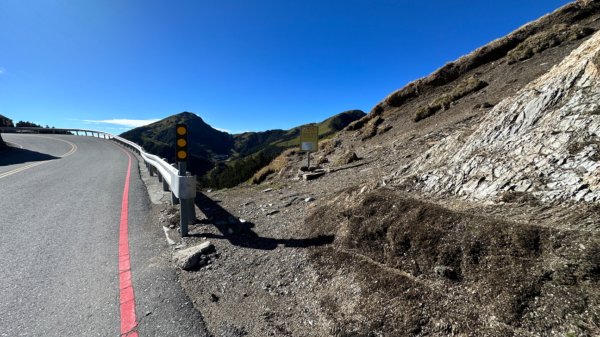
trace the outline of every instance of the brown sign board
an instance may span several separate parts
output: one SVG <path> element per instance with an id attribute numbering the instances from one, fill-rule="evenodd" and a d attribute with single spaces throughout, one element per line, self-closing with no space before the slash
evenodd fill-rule
<path id="1" fill-rule="evenodd" d="M 307 152 L 316 152 L 318 149 L 318 125 L 310 125 L 301 127 L 300 134 L 300 150 Z"/>

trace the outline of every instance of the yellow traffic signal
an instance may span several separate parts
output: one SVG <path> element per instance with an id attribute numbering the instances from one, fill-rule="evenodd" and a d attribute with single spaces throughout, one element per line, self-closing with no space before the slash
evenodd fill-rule
<path id="1" fill-rule="evenodd" d="M 187 146 L 188 142 L 187 141 L 187 126 L 184 124 L 176 124 L 176 153 L 177 161 L 186 161 L 188 157 Z"/>

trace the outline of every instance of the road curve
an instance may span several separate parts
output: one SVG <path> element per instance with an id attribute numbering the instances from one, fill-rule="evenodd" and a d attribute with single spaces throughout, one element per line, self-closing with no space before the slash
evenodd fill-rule
<path id="1" fill-rule="evenodd" d="M 122 320 L 119 293 L 119 231 L 122 225 L 121 212 L 124 200 L 123 195 L 129 159 L 126 151 L 111 141 L 94 138 L 63 135 L 31 135 L 3 134 L 3 139 L 11 145 L 11 149 L 0 152 L 0 268 L 0 336 L 120 336 Z M 137 158 L 132 154 L 128 201 L 129 252 L 138 328 L 134 331 L 141 336 L 207 336 L 201 316 L 193 309 L 180 287 L 175 274 L 166 261 L 165 244 L 159 227 L 153 225 L 148 216 L 151 208 L 145 187 L 140 179 Z"/>

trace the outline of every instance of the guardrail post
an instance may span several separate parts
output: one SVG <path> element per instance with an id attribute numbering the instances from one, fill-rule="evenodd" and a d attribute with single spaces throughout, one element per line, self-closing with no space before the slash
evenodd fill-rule
<path id="1" fill-rule="evenodd" d="M 154 167 L 150 165 L 147 166 L 150 168 L 148 168 L 150 176 L 154 176 Z"/>
<path id="2" fill-rule="evenodd" d="M 180 199 L 180 221 L 181 237 L 188 237 L 188 225 L 191 221 L 189 208 L 190 204 L 189 201 L 191 201 L 193 206 L 193 199 Z M 187 171 L 186 170 L 186 162 L 180 161 L 178 166 L 179 170 L 178 175 L 181 176 L 185 176 Z"/>
<path id="3" fill-rule="evenodd" d="M 179 200 L 172 191 L 171 193 L 171 203 L 172 205 L 176 205 L 179 204 Z"/>
<path id="4" fill-rule="evenodd" d="M 189 205 L 188 209 L 189 213 L 190 224 L 194 223 L 196 218 L 195 208 L 194 199 L 188 199 Z M 187 176 L 192 176 L 192 173 L 190 172 L 186 172 Z"/>
<path id="5" fill-rule="evenodd" d="M 164 178 L 162 182 L 163 191 L 169 191 L 169 186 L 166 180 Z"/>
<path id="6" fill-rule="evenodd" d="M 160 172 L 157 172 L 158 181 L 161 182 L 163 182 L 163 178 Z"/>

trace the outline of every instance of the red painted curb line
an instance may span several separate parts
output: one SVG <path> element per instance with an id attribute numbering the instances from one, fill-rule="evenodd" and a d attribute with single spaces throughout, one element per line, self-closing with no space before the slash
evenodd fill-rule
<path id="1" fill-rule="evenodd" d="M 138 337 L 137 326 L 137 322 L 135 310 L 135 297 L 132 282 L 129 248 L 128 229 L 128 207 L 131 165 L 132 160 L 131 156 L 127 151 L 123 150 L 128 155 L 128 163 L 127 174 L 125 180 L 122 202 L 119 233 L 118 258 L 119 280 L 120 314 L 120 322 L 121 336 L 134 337 Z"/>

